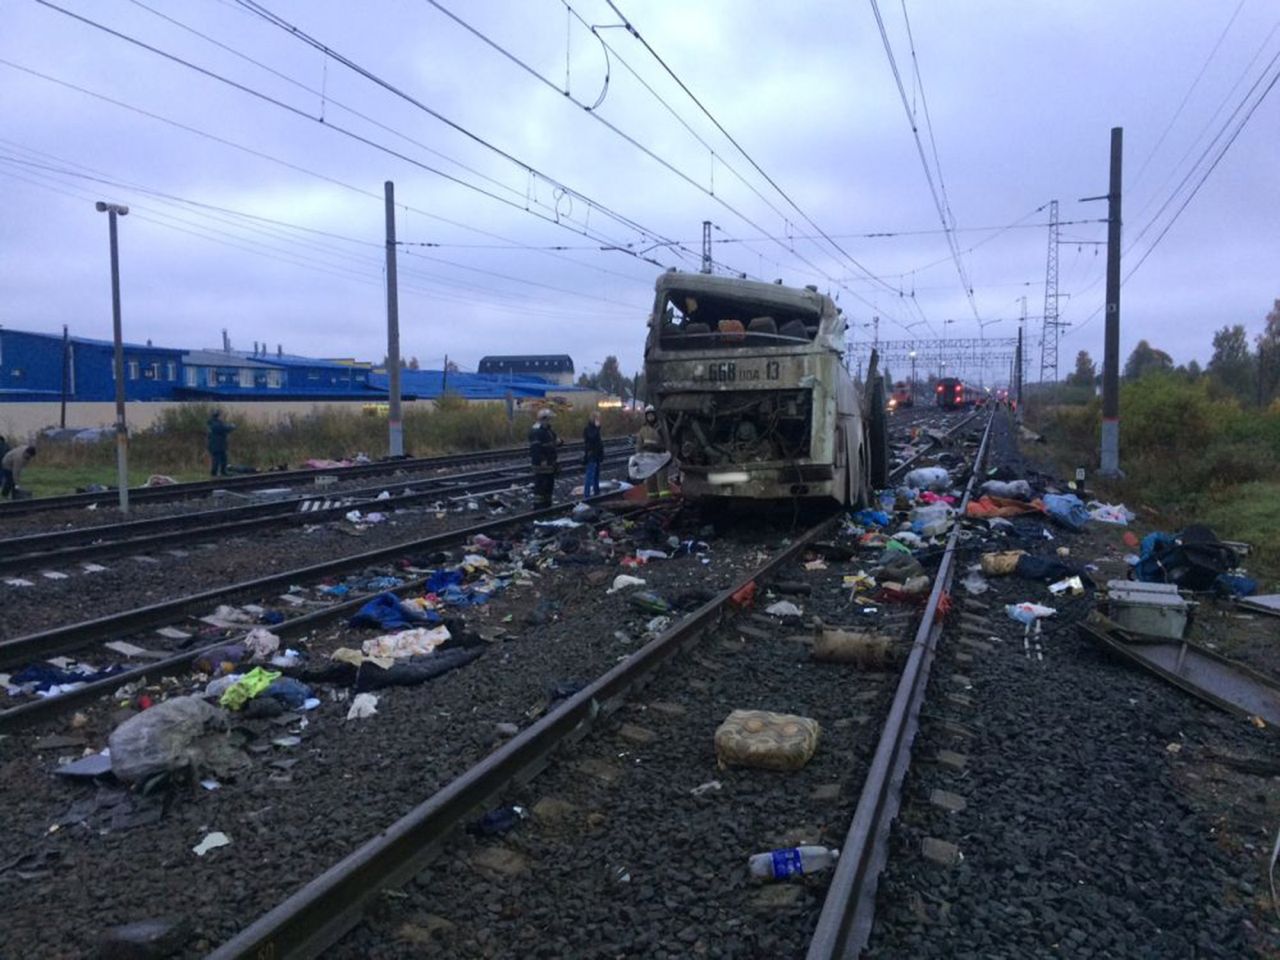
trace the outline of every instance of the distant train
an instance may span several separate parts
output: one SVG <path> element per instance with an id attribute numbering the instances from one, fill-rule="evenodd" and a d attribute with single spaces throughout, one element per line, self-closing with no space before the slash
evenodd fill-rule
<path id="1" fill-rule="evenodd" d="M 958 409 L 972 405 L 982 406 L 986 404 L 986 392 L 967 384 L 958 378 L 947 377 L 938 380 L 935 389 L 935 398 L 937 406 L 944 409 Z"/>
<path id="2" fill-rule="evenodd" d="M 884 485 L 888 459 L 882 378 L 869 376 L 869 388 L 861 396 L 844 364 L 846 322 L 831 299 L 811 287 L 801 289 L 743 279 L 671 270 L 658 277 L 645 351 L 646 384 L 687 498 L 781 499 L 788 498 L 833 499 L 843 504 L 869 503 L 875 482 Z"/>
<path id="3" fill-rule="evenodd" d="M 894 383 L 889 402 L 890 409 L 894 409 L 914 406 L 914 392 L 911 384 L 904 381 L 899 381 Z"/>

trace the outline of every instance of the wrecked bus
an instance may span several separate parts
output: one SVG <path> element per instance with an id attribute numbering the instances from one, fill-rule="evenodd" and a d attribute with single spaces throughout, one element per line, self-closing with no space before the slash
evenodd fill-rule
<path id="1" fill-rule="evenodd" d="M 811 287 L 799 289 L 756 281 L 671 270 L 658 277 L 645 351 L 646 388 L 681 476 L 683 494 L 693 498 L 814 498 L 853 504 L 869 502 L 873 469 L 883 469 L 883 463 L 872 464 L 869 416 L 842 359 L 846 323 L 831 299 Z"/>

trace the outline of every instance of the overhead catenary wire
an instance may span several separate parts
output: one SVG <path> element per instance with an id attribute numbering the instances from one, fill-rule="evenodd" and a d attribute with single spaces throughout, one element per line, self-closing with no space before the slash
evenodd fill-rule
<path id="1" fill-rule="evenodd" d="M 609 7 L 619 18 L 627 32 L 637 40 L 667 74 L 736 150 L 800 217 L 856 269 L 871 278 L 876 275 L 847 252 L 808 215 L 779 183 L 761 167 L 755 159 L 725 127 L 675 72 L 621 10 L 613 0 L 605 0 Z"/>
<path id="2" fill-rule="evenodd" d="M 382 202 L 383 198 L 380 194 L 244 144 L 140 107 L 0 57 L 0 64 L 43 80 L 200 137 L 362 196 Z M 474 234 L 509 243 L 519 248 L 542 252 L 548 256 L 590 269 L 635 281 L 637 279 L 610 269 L 582 262 L 555 252 L 548 251 L 535 245 L 524 244 L 500 234 L 420 208 L 400 200 L 397 206 L 412 213 Z M 611 250 L 618 248 L 598 244 L 590 249 Z"/>
<path id="3" fill-rule="evenodd" d="M 910 105 L 890 39 L 877 0 L 870 0 L 872 9 L 900 98 L 907 116 L 924 174 L 935 208 L 945 232 L 950 254 L 975 319 L 981 321 L 974 296 L 973 287 L 965 267 L 947 215 L 947 206 L 942 199 L 926 154 L 915 117 Z"/>
<path id="4" fill-rule="evenodd" d="M 1126 283 L 1142 266 L 1155 250 L 1174 225 L 1225 156 L 1257 110 L 1280 81 L 1280 69 L 1276 69 L 1259 94 L 1245 112 L 1227 139 L 1173 214 L 1136 263 L 1122 277 L 1121 284 Z M 1250 97 L 1268 76 L 1264 73 L 1257 80 L 1234 110 L 1213 142 L 1219 139 Z M 1142 232 L 1147 232 L 1176 195 L 1176 189 Z M 1101 304 L 1083 321 L 1076 325 L 1076 332 L 1102 313 Z M 1268 66 L 1268 70 L 1272 68 L 1280 57 L 1279 52 Z"/>
<path id="5" fill-rule="evenodd" d="M 429 106 L 366 68 L 335 51 L 326 44 L 275 14 L 256 0 L 236 0 L 245 7 L 308 45 L 329 55 L 344 66 L 469 137 L 508 160 L 562 189 L 570 190 L 483 138 L 449 120 Z M 435 0 L 426 0 L 434 7 L 548 87 L 566 96 L 617 135 L 690 185 L 710 196 L 734 215 L 764 234 L 769 235 L 762 227 L 723 198 L 699 184 L 694 178 L 682 171 L 596 112 L 593 108 L 560 89 L 555 83 L 470 24 Z M 657 242 L 676 253 L 691 254 L 687 246 L 669 238 L 664 238 L 652 231 L 636 230 L 654 237 Z M 834 278 L 815 264 L 792 251 L 804 263 L 834 282 Z M 717 264 L 730 272 L 748 277 L 748 272 L 725 264 Z M 784 242 L 770 235 L 770 239 L 786 247 Z M 853 296 L 861 298 L 855 291 L 849 291 Z M 584 196 L 574 191 L 574 196 Z"/>
<path id="6" fill-rule="evenodd" d="M 1154 157 L 1169 135 L 1214 58 L 1247 0 L 1239 0 L 1223 29 L 1218 36 L 1196 75 L 1180 101 L 1169 121 L 1140 166 L 1128 189 L 1135 189 L 1142 179 L 1144 174 Z"/>
<path id="7" fill-rule="evenodd" d="M 534 206 L 541 206 L 545 212 L 540 212 L 526 201 L 524 205 L 340 125 L 321 118 L 289 103 L 113 28 L 63 8 L 47 0 L 35 0 L 39 4 L 116 38 L 230 87 L 300 118 L 315 122 L 326 128 L 510 208 L 520 210 L 541 220 L 586 236 L 594 236 L 592 228 L 574 221 L 556 205 L 550 206 L 534 201 Z M 524 172 L 555 188 L 559 197 L 572 197 L 582 201 L 588 208 L 634 232 L 654 239 L 657 243 L 692 263 L 694 255 L 690 250 L 682 250 L 666 238 L 515 158 L 388 84 L 375 78 L 374 82 L 396 92 L 432 115 L 507 158 Z M 351 63 L 321 43 L 316 47 L 345 65 Z M 645 259 L 657 266 L 666 268 L 661 262 L 617 246 L 622 252 Z M 352 66 L 363 75 L 374 76 L 358 66 Z M 296 36 L 303 36 L 294 28 L 284 26 Z M 247 5 L 252 0 L 239 0 Z"/>
<path id="8" fill-rule="evenodd" d="M 346 261 L 359 261 L 380 270 L 382 259 L 371 255 L 360 255 L 328 245 L 300 242 L 314 253 L 310 256 L 299 253 L 297 249 L 282 248 L 205 224 L 152 209 L 150 221 L 172 227 L 170 220 L 187 227 L 180 232 L 207 231 L 198 235 L 213 241 L 224 236 L 227 245 L 307 268 L 321 267 L 324 272 L 337 274 L 340 270 L 355 279 L 368 280 L 368 273 L 355 275 L 349 264 L 316 257 L 338 257 Z M 19 163 L 40 172 L 89 181 L 135 192 L 202 211 L 217 211 L 254 222 L 247 225 L 206 212 L 205 216 L 224 225 L 247 229 L 275 240 L 283 240 L 298 247 L 299 239 L 263 229 L 259 223 L 323 235 L 367 248 L 380 249 L 383 244 L 321 231 L 272 218 L 266 218 L 157 191 L 124 181 L 52 167 L 0 154 L 0 162 Z M 478 272 L 514 283 L 536 287 L 629 310 L 632 305 L 622 301 L 530 280 L 496 271 L 485 270 L 442 258 L 432 258 L 455 269 Z M 492 297 L 508 296 L 490 286 L 481 287 L 451 278 L 410 270 L 404 272 L 437 284 L 480 292 Z M 134 200 L 130 202 L 135 212 L 150 209 Z M 469 298 L 466 302 L 484 302 Z M 163 222 L 154 217 L 166 218 Z"/>

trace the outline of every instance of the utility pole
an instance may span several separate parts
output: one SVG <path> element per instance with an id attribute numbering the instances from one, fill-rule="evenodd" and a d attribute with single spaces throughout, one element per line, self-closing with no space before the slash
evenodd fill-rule
<path id="1" fill-rule="evenodd" d="M 60 429 L 66 429 L 66 407 L 69 388 L 69 335 L 68 326 L 64 323 L 63 328 L 62 359 L 62 372 L 60 418 Z"/>
<path id="2" fill-rule="evenodd" d="M 706 274 L 712 274 L 711 233 L 711 221 L 705 219 L 702 225 L 703 229 L 702 248 L 702 260 L 701 273 Z"/>
<path id="3" fill-rule="evenodd" d="M 1017 343 L 1015 353 L 1015 381 L 1014 385 L 1015 395 L 1015 405 L 1018 412 L 1017 416 L 1020 420 L 1023 400 L 1023 361 L 1024 339 L 1023 329 L 1019 327 Z"/>
<path id="4" fill-rule="evenodd" d="M 441 394 L 443 395 L 447 390 L 447 384 L 449 368 L 449 362 L 448 355 L 445 353 L 442 374 L 442 379 Z"/>
<path id="5" fill-rule="evenodd" d="M 128 215 L 128 206 L 98 201 L 95 205 L 96 211 L 108 213 L 113 319 L 117 460 L 117 476 L 119 507 L 122 514 L 128 514 L 128 437 L 125 406 L 125 371 L 122 330 L 119 276 L 117 217 Z"/>
<path id="6" fill-rule="evenodd" d="M 1121 474 L 1119 463 L 1119 399 L 1120 261 L 1121 251 L 1122 127 L 1111 128 L 1110 151 L 1110 169 L 1108 201 L 1108 226 L 1103 384 L 1100 471 L 1101 475 L 1114 477 Z"/>
<path id="7" fill-rule="evenodd" d="M 398 311 L 398 285 L 397 281 L 394 197 L 394 183 L 386 180 L 385 185 L 387 313 L 387 324 L 389 391 L 389 456 L 401 458 L 404 454 L 401 400 L 401 380 Z"/>

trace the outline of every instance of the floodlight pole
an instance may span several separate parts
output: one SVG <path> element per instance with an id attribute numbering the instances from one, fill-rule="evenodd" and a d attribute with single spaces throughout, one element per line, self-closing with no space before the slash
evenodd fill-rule
<path id="1" fill-rule="evenodd" d="M 389 456 L 400 457 L 404 454 L 401 400 L 401 380 L 398 311 L 398 289 L 396 265 L 396 250 L 394 196 L 394 185 L 392 181 L 385 181 L 387 317 L 387 357 L 389 380 Z"/>
<path id="2" fill-rule="evenodd" d="M 117 217 L 128 215 L 128 206 L 98 201 L 95 205 L 96 211 L 108 213 L 113 320 L 117 461 L 117 476 L 119 507 L 122 514 L 128 514 L 128 435 L 125 405 L 125 371 L 122 330 L 119 273 Z"/>

